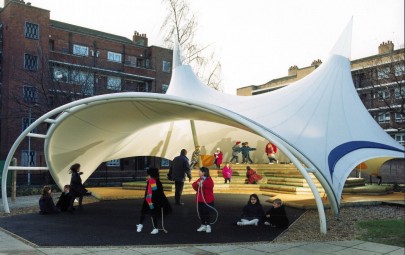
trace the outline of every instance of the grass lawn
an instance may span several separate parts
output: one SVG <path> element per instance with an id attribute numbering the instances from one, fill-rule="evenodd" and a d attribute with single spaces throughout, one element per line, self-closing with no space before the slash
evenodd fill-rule
<path id="1" fill-rule="evenodd" d="M 389 219 L 385 220 L 378 220 L 364 221 L 356 223 L 356 239 L 362 240 L 366 241 L 398 246 L 405 247 L 405 219 Z"/>

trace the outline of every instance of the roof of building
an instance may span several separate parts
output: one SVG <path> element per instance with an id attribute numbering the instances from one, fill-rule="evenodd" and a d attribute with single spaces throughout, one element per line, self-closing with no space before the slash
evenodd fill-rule
<path id="1" fill-rule="evenodd" d="M 70 31 L 82 34 L 94 36 L 103 38 L 120 42 L 130 44 L 134 44 L 133 41 L 125 37 L 108 33 L 92 29 L 79 26 L 66 23 L 54 20 L 50 20 L 50 25 L 53 27 Z"/>

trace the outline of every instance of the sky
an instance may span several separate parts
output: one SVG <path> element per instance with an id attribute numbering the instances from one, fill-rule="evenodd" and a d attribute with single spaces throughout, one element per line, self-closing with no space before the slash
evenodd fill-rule
<path id="1" fill-rule="evenodd" d="M 226 93 L 235 94 L 238 87 L 263 84 L 273 79 L 286 76 L 290 66 L 296 65 L 300 68 L 309 66 L 314 59 L 325 60 L 338 37 L 353 16 L 352 55 L 351 60 L 377 54 L 379 43 L 390 40 L 394 43 L 396 48 L 404 44 L 404 0 L 398 0 L 233 0 L 189 0 L 191 10 L 197 15 L 198 25 L 196 39 L 199 44 L 211 46 L 222 65 L 222 85 Z M 160 29 L 167 10 L 163 0 L 116 0 L 112 1 L 96 0 L 24 0 L 34 6 L 50 10 L 51 19 L 127 37 L 131 39 L 134 31 L 147 34 L 149 45 L 164 46 Z"/>

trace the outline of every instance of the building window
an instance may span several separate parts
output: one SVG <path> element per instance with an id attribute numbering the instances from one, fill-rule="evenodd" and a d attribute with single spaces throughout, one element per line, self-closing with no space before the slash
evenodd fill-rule
<path id="1" fill-rule="evenodd" d="M 386 79 L 390 77 L 390 67 L 382 67 L 377 69 L 377 78 L 380 79 Z"/>
<path id="2" fill-rule="evenodd" d="M 38 69 L 38 57 L 30 54 L 24 54 L 24 67 L 26 70 L 35 71 Z"/>
<path id="3" fill-rule="evenodd" d="M 36 166 L 36 151 L 34 150 L 22 150 L 21 160 L 22 166 Z"/>
<path id="4" fill-rule="evenodd" d="M 169 86 L 168 84 L 162 84 L 162 93 L 166 94 L 164 93 L 166 93 Z"/>
<path id="5" fill-rule="evenodd" d="M 147 92 L 149 91 L 149 87 L 147 82 L 136 82 L 135 87 L 135 91 L 140 92 Z"/>
<path id="6" fill-rule="evenodd" d="M 59 67 L 53 67 L 52 72 L 53 70 L 52 76 L 55 81 L 64 82 L 68 82 L 68 69 Z"/>
<path id="7" fill-rule="evenodd" d="M 121 63 L 122 61 L 122 54 L 118 53 L 112 52 L 109 51 L 107 57 L 109 61 L 117 62 Z"/>
<path id="8" fill-rule="evenodd" d="M 400 76 L 404 74 L 405 74 L 405 65 L 402 63 L 398 64 L 395 64 L 394 66 L 394 70 L 395 76 Z"/>
<path id="9" fill-rule="evenodd" d="M 396 141 L 400 143 L 401 145 L 405 145 L 405 133 L 399 133 L 395 134 L 395 137 L 394 137 Z"/>
<path id="10" fill-rule="evenodd" d="M 94 94 L 94 77 L 93 73 L 91 73 L 80 71 L 72 71 L 71 75 L 71 79 L 72 83 L 76 84 L 81 86 L 81 91 L 84 95 L 89 96 L 95 95 Z"/>
<path id="11" fill-rule="evenodd" d="M 399 113 L 395 113 L 395 122 L 400 123 L 405 121 L 404 116 L 403 115 Z"/>
<path id="12" fill-rule="evenodd" d="M 25 85 L 23 88 L 23 95 L 24 101 L 33 103 L 38 102 L 38 95 L 36 87 L 30 86 Z"/>
<path id="13" fill-rule="evenodd" d="M 403 97 L 404 95 L 405 97 L 405 88 L 395 88 L 394 92 L 396 100 L 397 99 L 399 99 Z"/>
<path id="14" fill-rule="evenodd" d="M 31 125 L 35 120 L 34 118 L 29 119 L 28 117 L 24 117 L 23 119 L 22 117 L 22 131 L 23 131 Z M 37 133 L 37 128 L 35 128 L 30 132 L 34 133 Z"/>
<path id="15" fill-rule="evenodd" d="M 50 51 L 54 51 L 55 49 L 55 41 L 52 39 L 50 39 L 49 42 L 49 49 Z"/>
<path id="16" fill-rule="evenodd" d="M 89 50 L 89 48 L 85 46 L 79 45 L 74 44 L 73 47 L 73 54 L 78 55 L 84 56 L 88 56 Z"/>
<path id="17" fill-rule="evenodd" d="M 119 77 L 108 76 L 107 79 L 107 89 L 117 91 L 121 91 L 121 78 Z"/>
<path id="18" fill-rule="evenodd" d="M 145 59 L 145 68 L 149 68 L 150 64 L 150 59 Z"/>
<path id="19" fill-rule="evenodd" d="M 389 98 L 390 96 L 390 94 L 388 90 L 382 90 L 378 91 L 378 100 L 384 100 Z"/>
<path id="20" fill-rule="evenodd" d="M 171 69 L 171 62 L 167 61 L 163 61 L 162 70 L 164 72 L 170 73 Z"/>
<path id="21" fill-rule="evenodd" d="M 25 37 L 31 39 L 39 39 L 39 25 L 37 24 L 32 23 L 28 22 L 25 22 Z"/>
<path id="22" fill-rule="evenodd" d="M 389 123 L 390 121 L 390 113 L 388 112 L 386 113 L 382 113 L 378 114 L 378 123 Z"/>
<path id="23" fill-rule="evenodd" d="M 117 160 L 111 160 L 106 162 L 106 166 L 113 167 L 119 167 L 120 165 L 120 159 L 115 159 Z"/>

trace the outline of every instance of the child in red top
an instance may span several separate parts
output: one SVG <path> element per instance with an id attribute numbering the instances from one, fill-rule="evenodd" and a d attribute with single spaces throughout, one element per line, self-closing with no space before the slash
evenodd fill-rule
<path id="1" fill-rule="evenodd" d="M 192 187 L 197 191 L 196 196 L 196 200 L 198 204 L 198 211 L 200 216 L 201 222 L 201 226 L 196 231 L 201 232 L 211 233 L 210 218 L 210 208 L 214 208 L 214 202 L 215 198 L 213 193 L 214 183 L 212 179 L 209 174 L 209 169 L 205 167 L 201 167 L 199 173 L 199 179 L 192 184 Z"/>

